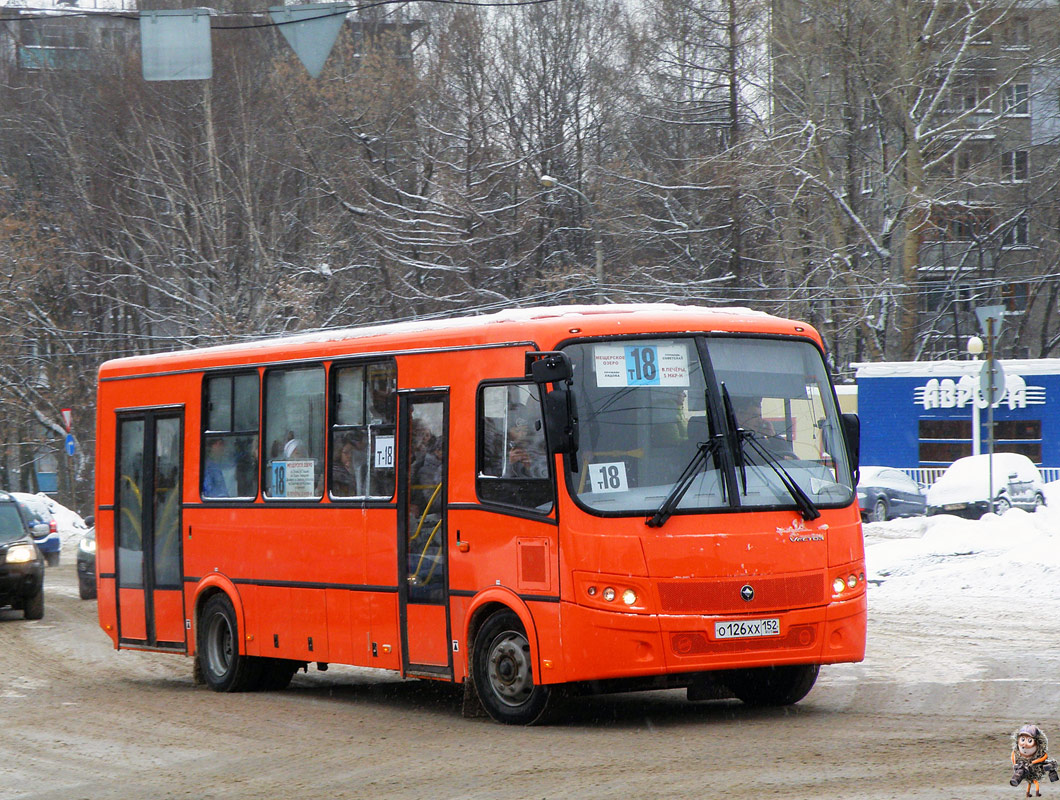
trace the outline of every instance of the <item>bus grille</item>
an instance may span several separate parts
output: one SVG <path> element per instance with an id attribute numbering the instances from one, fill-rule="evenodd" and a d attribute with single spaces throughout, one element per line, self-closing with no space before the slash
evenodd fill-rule
<path id="1" fill-rule="evenodd" d="M 710 580 L 661 581 L 658 586 L 662 612 L 672 614 L 724 614 L 788 609 L 821 605 L 826 601 L 826 587 L 823 572 L 793 576 L 733 578 Z M 752 586 L 755 598 L 746 602 L 741 595 L 741 588 L 746 585 Z"/>

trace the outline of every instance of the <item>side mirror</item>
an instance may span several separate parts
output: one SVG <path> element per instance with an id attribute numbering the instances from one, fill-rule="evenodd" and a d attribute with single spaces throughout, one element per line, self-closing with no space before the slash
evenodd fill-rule
<path id="1" fill-rule="evenodd" d="M 544 416 L 546 439 L 551 453 L 572 454 L 577 452 L 579 439 L 577 411 L 574 397 L 568 386 L 560 386 L 544 394 Z"/>
<path id="2" fill-rule="evenodd" d="M 846 442 L 848 457 L 850 462 L 851 472 L 856 475 L 859 468 L 860 458 L 860 421 L 858 415 L 853 413 L 843 413 L 841 416 Z"/>
<path id="3" fill-rule="evenodd" d="M 543 389 L 548 384 L 557 384 L 556 388 L 543 394 L 544 416 L 546 439 L 551 453 L 574 454 L 578 448 L 578 417 L 574 397 L 571 391 L 573 368 L 568 355 L 560 351 L 530 351 L 525 354 L 525 376 Z"/>
<path id="4" fill-rule="evenodd" d="M 559 351 L 530 351 L 525 354 L 525 376 L 538 385 L 568 381 L 572 378 L 573 372 L 572 366 L 568 356 L 564 353 Z"/>

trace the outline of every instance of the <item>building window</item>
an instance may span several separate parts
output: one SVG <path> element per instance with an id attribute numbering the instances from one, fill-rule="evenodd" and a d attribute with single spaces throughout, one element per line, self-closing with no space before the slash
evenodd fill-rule
<path id="1" fill-rule="evenodd" d="M 1029 224 L 1028 219 L 1025 215 L 1021 215 L 1010 226 L 1005 229 L 1002 240 L 1002 244 L 1007 247 L 1024 246 L 1028 245 L 1029 241 Z"/>
<path id="2" fill-rule="evenodd" d="M 990 102 L 991 89 L 989 86 L 982 85 L 978 86 L 970 86 L 960 91 L 960 110 L 967 112 L 987 113 L 991 111 Z"/>
<path id="3" fill-rule="evenodd" d="M 1036 464 L 1042 464 L 1042 451 L 1041 420 L 1008 420 L 995 422 L 994 430 L 995 442 L 995 451 L 1019 453 L 1027 457 Z"/>
<path id="4" fill-rule="evenodd" d="M 1010 20 L 1004 46 L 1014 48 L 1024 48 L 1028 47 L 1030 43 L 1029 20 L 1024 17 L 1017 17 Z"/>
<path id="5" fill-rule="evenodd" d="M 1006 85 L 1002 93 L 1002 111 L 1007 114 L 1012 115 L 1029 115 L 1029 85 L 1025 83 Z"/>
<path id="6" fill-rule="evenodd" d="M 921 464 L 948 465 L 959 458 L 972 455 L 972 425 L 970 420 L 939 420 L 921 419 L 919 423 L 919 460 Z"/>
<path id="7" fill-rule="evenodd" d="M 203 431 L 200 485 L 204 499 L 234 498 L 253 498 L 257 496 L 259 405 L 259 382 L 257 372 L 208 378 L 204 383 L 203 412 L 204 427 Z"/>
<path id="8" fill-rule="evenodd" d="M 1025 312 L 1028 304 L 1028 292 L 1026 284 L 1014 284 L 1010 283 L 1001 285 L 1001 299 L 1008 313 L 1020 313 Z"/>
<path id="9" fill-rule="evenodd" d="M 1001 161 L 1001 180 L 1006 181 L 1025 181 L 1028 177 L 1028 152 L 1024 150 L 1002 152 Z"/>

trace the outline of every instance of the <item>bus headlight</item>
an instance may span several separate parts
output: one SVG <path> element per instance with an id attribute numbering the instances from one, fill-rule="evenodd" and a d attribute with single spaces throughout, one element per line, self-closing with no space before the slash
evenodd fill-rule
<path id="1" fill-rule="evenodd" d="M 597 573 L 575 572 L 574 576 L 578 603 L 602 610 L 623 613 L 650 613 L 651 593 L 649 586 L 639 578 L 630 576 L 604 575 Z"/>
<path id="2" fill-rule="evenodd" d="M 841 594 L 845 588 L 846 584 L 842 577 L 837 577 L 833 582 L 832 586 L 834 594 Z"/>

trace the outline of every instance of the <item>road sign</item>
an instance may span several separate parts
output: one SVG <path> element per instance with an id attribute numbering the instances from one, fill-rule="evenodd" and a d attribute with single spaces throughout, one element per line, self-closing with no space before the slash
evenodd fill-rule
<path id="1" fill-rule="evenodd" d="M 67 434 L 65 441 L 65 446 L 66 452 L 68 456 L 73 456 L 75 453 L 76 445 L 75 440 L 72 434 Z"/>
<path id="2" fill-rule="evenodd" d="M 980 374 L 980 388 L 983 398 L 987 401 L 988 405 L 993 406 L 1003 394 L 1005 389 L 1005 375 L 1001 362 L 995 359 L 989 359 L 983 363 Z"/>
<path id="3" fill-rule="evenodd" d="M 61 414 L 65 428 L 68 433 L 71 431 L 72 423 L 72 410 L 68 408 L 63 408 L 65 409 L 61 409 Z"/>
<path id="4" fill-rule="evenodd" d="M 1003 305 L 992 305 L 990 306 L 983 306 L 975 308 L 975 313 L 980 325 L 982 331 L 996 338 L 1000 336 L 1003 324 L 1006 307 Z M 988 322 L 991 318 L 993 320 L 992 327 Z"/>

